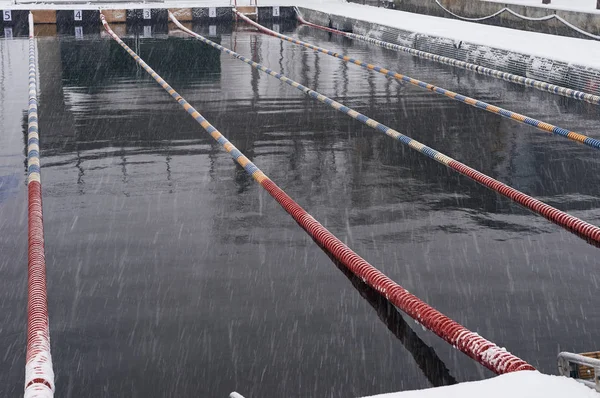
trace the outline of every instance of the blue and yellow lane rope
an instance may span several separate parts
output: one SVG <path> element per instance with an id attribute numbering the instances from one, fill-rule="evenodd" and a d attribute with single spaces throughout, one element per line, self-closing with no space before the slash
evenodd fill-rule
<path id="1" fill-rule="evenodd" d="M 555 223 L 595 244 L 600 244 L 600 228 L 550 206 L 457 161 L 448 156 L 429 147 L 344 105 L 325 96 L 287 77 L 249 59 L 231 50 L 209 40 L 185 27 L 169 11 L 169 16 L 178 28 L 204 43 L 241 61 L 301 91 L 308 96 L 321 102 L 337 110 L 370 127 L 395 139 L 415 150 L 495 191 L 516 202 L 536 213 L 545 217 Z"/>
<path id="2" fill-rule="evenodd" d="M 531 365 L 454 321 L 415 296 L 374 267 L 348 247 L 317 221 L 253 164 L 171 87 L 112 31 L 101 13 L 102 23 L 111 37 L 121 45 L 135 60 L 145 70 L 229 153 L 282 207 L 326 252 L 346 267 L 351 272 L 384 296 L 393 304 L 454 347 L 498 374 L 527 370 L 535 370 Z"/>
<path id="3" fill-rule="evenodd" d="M 318 52 L 332 56 L 345 62 L 357 65 L 365 69 L 374 71 L 399 81 L 405 82 L 447 97 L 466 104 L 536 128 L 543 131 L 567 138 L 574 141 L 579 142 L 596 149 L 600 149 L 600 140 L 560 127 L 505 109 L 501 108 L 473 98 L 412 78 L 376 65 L 367 63 L 351 57 L 342 55 L 336 52 L 299 40 L 286 36 L 271 30 L 251 20 L 241 13 L 235 11 L 238 16 L 245 21 L 253 26 L 266 33 L 274 36 L 282 40 L 290 42 Z"/>
<path id="4" fill-rule="evenodd" d="M 550 83 L 513 74 L 485 67 L 475 64 L 415 49 L 353 33 L 345 32 L 315 24 L 307 21 L 301 16 L 298 10 L 296 10 L 297 16 L 299 22 L 308 26 L 354 39 L 377 45 L 384 48 L 404 52 L 420 58 L 472 71 L 487 76 L 489 76 L 543 91 L 587 102 L 596 105 L 600 105 L 600 96 L 556 85 Z"/>

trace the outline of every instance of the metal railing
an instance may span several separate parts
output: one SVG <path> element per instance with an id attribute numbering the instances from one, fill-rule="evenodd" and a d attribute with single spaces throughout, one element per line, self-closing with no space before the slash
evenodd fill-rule
<path id="1" fill-rule="evenodd" d="M 557 359 L 559 373 L 564 376 L 570 377 L 575 379 L 581 383 L 600 392 L 600 360 L 579 354 L 577 354 L 566 352 L 560 352 Z M 591 376 L 591 371 L 594 372 L 593 377 L 585 377 L 581 373 L 581 366 L 584 366 L 588 368 L 589 376 Z"/>

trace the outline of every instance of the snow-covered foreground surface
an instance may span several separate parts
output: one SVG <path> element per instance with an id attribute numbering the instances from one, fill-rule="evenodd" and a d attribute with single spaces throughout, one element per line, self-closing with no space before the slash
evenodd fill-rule
<path id="1" fill-rule="evenodd" d="M 600 10 L 596 10 L 596 0 L 551 0 L 551 4 L 542 4 L 542 0 L 510 0 L 506 1 L 502 0 L 481 0 L 484 1 L 511 4 L 540 7 L 543 8 L 583 12 L 596 13 L 600 13 Z"/>
<path id="2" fill-rule="evenodd" d="M 449 38 L 459 41 L 466 41 L 473 43 L 577 64 L 600 68 L 600 41 L 596 41 L 565 37 L 485 25 L 462 21 L 373 7 L 351 3 L 346 4 L 335 4 L 309 5 L 305 7 L 329 13 L 381 24 L 405 30 Z"/>
<path id="3" fill-rule="evenodd" d="M 545 375 L 536 371 L 525 371 L 506 374 L 482 381 L 463 383 L 450 386 L 421 390 L 377 395 L 369 398 L 489 398 L 600 398 L 600 394 L 574 380 L 565 377 Z"/>

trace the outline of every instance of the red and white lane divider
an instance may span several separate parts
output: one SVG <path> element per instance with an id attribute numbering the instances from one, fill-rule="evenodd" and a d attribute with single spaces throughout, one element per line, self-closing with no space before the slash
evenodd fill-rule
<path id="1" fill-rule="evenodd" d="M 54 396 L 55 384 L 50 347 L 49 324 L 46 283 L 46 272 L 42 204 L 42 195 L 40 173 L 38 123 L 37 102 L 37 81 L 36 58 L 33 17 L 30 12 L 29 17 L 29 93 L 27 154 L 28 158 L 28 306 L 25 390 L 24 398 L 49 398 Z"/>
<path id="2" fill-rule="evenodd" d="M 378 270 L 349 248 L 309 214 L 280 188 L 211 124 L 113 32 L 101 13 L 102 23 L 109 34 L 151 77 L 201 125 L 203 129 L 215 139 L 246 172 L 252 176 L 317 243 L 353 273 L 382 294 L 393 304 L 424 326 L 461 351 L 496 373 L 500 374 L 523 370 L 535 370 L 531 365 L 454 321 L 419 299 Z M 202 37 L 205 42 L 232 55 L 232 51 Z M 171 12 L 169 17 L 181 29 L 189 33 L 192 32 L 178 22 Z"/>

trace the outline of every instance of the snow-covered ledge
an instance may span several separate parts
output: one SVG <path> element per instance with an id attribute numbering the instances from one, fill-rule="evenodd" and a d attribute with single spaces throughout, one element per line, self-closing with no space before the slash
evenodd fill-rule
<path id="1" fill-rule="evenodd" d="M 503 375 L 482 381 L 461 383 L 451 386 L 420 390 L 392 393 L 373 396 L 369 398 L 502 398 L 600 398 L 600 394 L 572 379 L 560 376 L 545 375 L 536 371 L 523 371 Z"/>
<path id="2" fill-rule="evenodd" d="M 593 94 L 600 95 L 600 41 L 587 40 L 511 29 L 400 11 L 396 11 L 356 4 L 338 4 L 309 5 L 298 7 L 306 21 L 343 30 L 427 52 L 543 81 Z"/>

